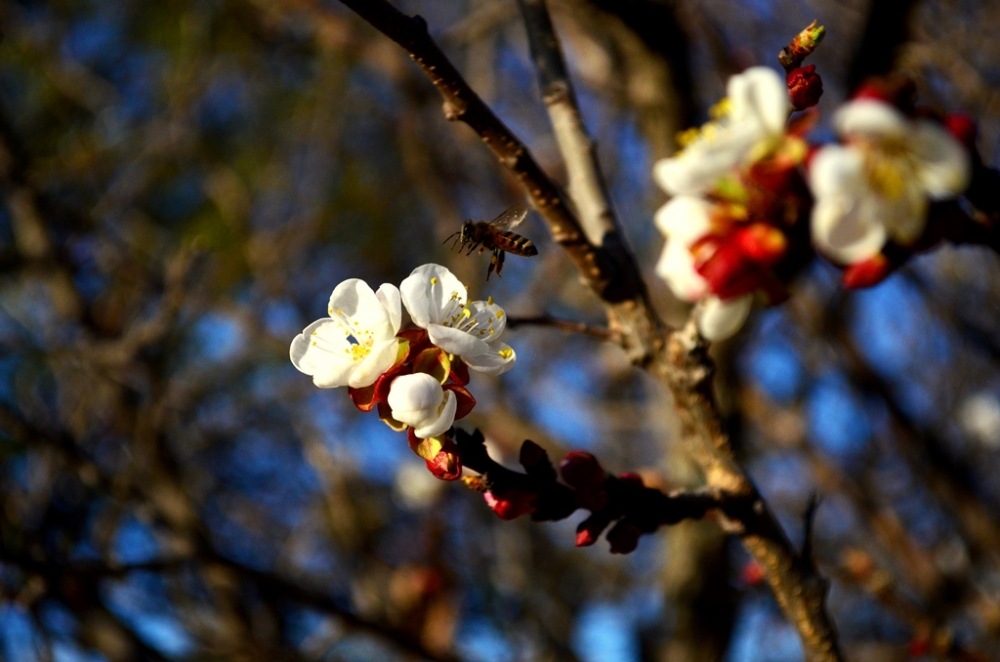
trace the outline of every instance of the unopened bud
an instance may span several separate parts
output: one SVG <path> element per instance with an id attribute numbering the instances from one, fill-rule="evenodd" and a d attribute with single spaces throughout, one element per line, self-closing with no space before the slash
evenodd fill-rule
<path id="1" fill-rule="evenodd" d="M 812 23 L 795 36 L 789 44 L 778 55 L 779 62 L 787 71 L 798 67 L 804 59 L 812 53 L 823 39 L 826 31 L 824 26 L 819 25 L 815 19 Z"/>
<path id="2" fill-rule="evenodd" d="M 641 537 L 641 532 L 636 526 L 625 520 L 620 520 L 608 533 L 606 537 L 610 545 L 610 550 L 612 554 L 628 554 L 635 550 L 638 545 L 639 538 Z"/>
<path id="3" fill-rule="evenodd" d="M 577 528 L 576 539 L 575 543 L 577 547 L 584 547 L 592 545 L 597 541 L 605 527 L 609 524 L 609 520 L 601 515 L 592 515 L 580 523 Z"/>
<path id="4" fill-rule="evenodd" d="M 594 456 L 588 452 L 580 451 L 571 451 L 564 457 L 559 466 L 560 473 L 564 482 L 570 486 L 579 489 L 584 489 L 600 485 L 604 481 L 605 473 Z"/>
<path id="5" fill-rule="evenodd" d="M 455 452 L 446 449 L 438 452 L 432 460 L 426 460 L 427 469 L 436 477 L 441 480 L 452 481 L 461 478 L 462 474 L 462 466 L 460 458 Z"/>
<path id="6" fill-rule="evenodd" d="M 884 280 L 890 272 L 892 265 L 883 253 L 879 253 L 868 259 L 851 265 L 846 268 L 841 278 L 842 285 L 846 288 L 851 289 L 870 287 Z"/>
<path id="7" fill-rule="evenodd" d="M 815 72 L 815 65 L 809 65 L 804 67 L 795 68 L 787 74 L 786 80 L 792 105 L 795 110 L 804 110 L 817 104 L 823 92 L 823 86 L 821 76 Z"/>
<path id="8" fill-rule="evenodd" d="M 483 496 L 488 506 L 503 520 L 512 520 L 522 515 L 533 512 L 536 508 L 537 495 L 533 492 L 517 488 L 509 488 L 503 492 L 502 497 L 498 497 L 490 491 L 485 492 Z"/>

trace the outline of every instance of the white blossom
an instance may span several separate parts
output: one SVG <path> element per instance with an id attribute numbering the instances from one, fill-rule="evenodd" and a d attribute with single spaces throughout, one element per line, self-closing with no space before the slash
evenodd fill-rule
<path id="1" fill-rule="evenodd" d="M 376 293 L 361 279 L 348 279 L 337 286 L 331 295 L 328 308 L 329 317 L 315 321 L 293 340 L 290 349 L 290 357 L 293 364 L 299 371 L 312 376 L 315 384 L 323 389 L 344 386 L 359 388 L 371 385 L 395 363 L 399 342 L 396 337 L 401 321 L 400 292 L 393 284 L 383 284 Z"/>
<path id="2" fill-rule="evenodd" d="M 776 71 L 766 67 L 754 67 L 730 78 L 727 87 L 727 98 L 722 105 L 724 111 L 719 119 L 703 126 L 695 139 L 675 156 L 661 160 L 654 166 L 654 177 L 667 192 L 674 195 L 698 195 L 712 190 L 719 180 L 735 168 L 759 158 L 776 146 L 784 134 L 790 103 L 786 84 Z"/>
<path id="3" fill-rule="evenodd" d="M 427 373 L 415 373 L 398 377 L 392 381 L 387 401 L 393 418 L 413 428 L 416 437 L 424 439 L 441 435 L 452 426 L 457 408 L 457 399 L 453 391 L 443 389 L 439 381 Z"/>
<path id="4" fill-rule="evenodd" d="M 506 319 L 504 310 L 492 302 L 476 301 L 467 304 L 467 288 L 445 267 L 433 263 L 416 268 L 401 284 L 400 291 L 403 304 L 417 326 L 427 330 L 429 339 L 433 344 L 451 354 L 458 356 L 472 369 L 485 374 L 498 375 L 513 367 L 516 357 L 514 350 L 499 339 L 505 327 Z"/>
<path id="5" fill-rule="evenodd" d="M 834 124 L 847 145 L 831 145 L 819 150 L 810 167 L 809 182 L 816 201 L 812 214 L 811 232 L 817 249 L 832 259 L 848 265 L 862 261 L 878 254 L 889 239 L 904 245 L 913 244 L 925 230 L 929 201 L 954 197 L 965 189 L 972 173 L 969 155 L 959 142 L 939 124 L 927 119 L 910 119 L 890 104 L 879 100 L 863 99 L 846 104 L 835 115 Z"/>

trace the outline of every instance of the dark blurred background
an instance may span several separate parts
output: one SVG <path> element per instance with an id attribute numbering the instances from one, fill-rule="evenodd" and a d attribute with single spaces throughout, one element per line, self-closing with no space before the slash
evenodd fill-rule
<path id="1" fill-rule="evenodd" d="M 538 258 L 509 257 L 503 278 L 483 282 L 487 259 L 459 256 L 440 243 L 466 218 L 488 219 L 524 196 L 468 127 L 444 120 L 439 96 L 401 50 L 334 1 L 282 0 L 0 2 L 0 653 L 10 662 L 396 660 L 659 662 L 800 661 L 801 647 L 745 553 L 711 521 L 684 524 L 645 539 L 630 557 L 572 547 L 577 518 L 556 524 L 500 521 L 473 491 L 433 479 L 399 434 L 354 409 L 343 390 L 319 390 L 288 362 L 288 343 L 307 324 L 323 315 L 331 289 L 348 276 L 396 284 L 420 263 L 445 263 L 470 285 L 474 299 L 493 295 L 513 318 L 546 315 L 601 324 L 601 312 L 533 214 L 521 228 L 541 249 Z M 874 290 L 844 294 L 835 269 L 818 262 L 801 275 L 789 304 L 756 313 L 740 336 L 717 349 L 719 394 L 742 459 L 796 541 L 812 494 L 819 494 L 814 553 L 832 584 L 829 605 L 850 660 L 1000 659 L 1000 265 L 985 248 L 944 248 L 919 258 Z M 913 77 L 925 103 L 945 111 L 965 110 L 981 123 L 980 149 L 989 164 L 1000 159 L 1000 2 L 552 0 L 550 4 L 625 233 L 648 275 L 663 243 L 650 220 L 664 199 L 649 177 L 653 161 L 673 152 L 676 132 L 703 120 L 731 74 L 755 63 L 774 67 L 778 50 L 814 17 L 829 28 L 814 59 L 826 87 L 817 138 L 830 138 L 829 115 L 868 74 L 896 71 Z M 568 448 L 590 450 L 612 471 L 636 470 L 663 488 L 699 484 L 699 476 L 674 445 L 674 416 L 666 394 L 600 339 L 523 325 L 508 333 L 519 364 L 500 378 L 473 377 L 478 406 L 465 423 L 482 428 L 495 454 L 511 463 L 523 438 L 535 439 L 557 458 Z M 558 180 L 563 174 L 529 59 L 515 0 L 413 0 L 396 5 L 426 18 L 432 34 L 475 88 Z M 684 310 L 653 276 L 649 282 L 656 305 L 671 321 L 683 320 Z"/>

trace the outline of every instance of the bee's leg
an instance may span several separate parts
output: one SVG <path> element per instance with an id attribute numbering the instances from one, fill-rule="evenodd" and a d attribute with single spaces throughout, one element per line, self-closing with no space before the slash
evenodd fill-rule
<path id="1" fill-rule="evenodd" d="M 496 265 L 496 275 L 501 278 L 501 271 L 504 264 L 505 258 L 505 252 L 499 249 L 495 249 L 492 260 Z"/>
<path id="2" fill-rule="evenodd" d="M 497 262 L 496 251 L 491 255 L 490 263 L 488 267 L 487 276 L 487 282 L 496 268 Z M 499 272 L 497 272 L 497 273 L 499 277 Z"/>

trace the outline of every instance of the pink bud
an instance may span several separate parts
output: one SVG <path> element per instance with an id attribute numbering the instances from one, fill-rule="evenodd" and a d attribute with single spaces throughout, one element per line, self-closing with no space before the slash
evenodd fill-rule
<path id="1" fill-rule="evenodd" d="M 794 69 L 787 74 L 786 80 L 792 105 L 797 110 L 802 110 L 816 105 L 823 92 L 822 78 L 815 71 L 815 64 Z"/>
<path id="2" fill-rule="evenodd" d="M 537 496 L 534 492 L 530 492 L 519 488 L 510 488 L 504 491 L 503 496 L 499 498 L 490 491 L 485 492 L 483 496 L 488 506 L 503 520 L 512 520 L 524 514 L 535 512 Z"/>

